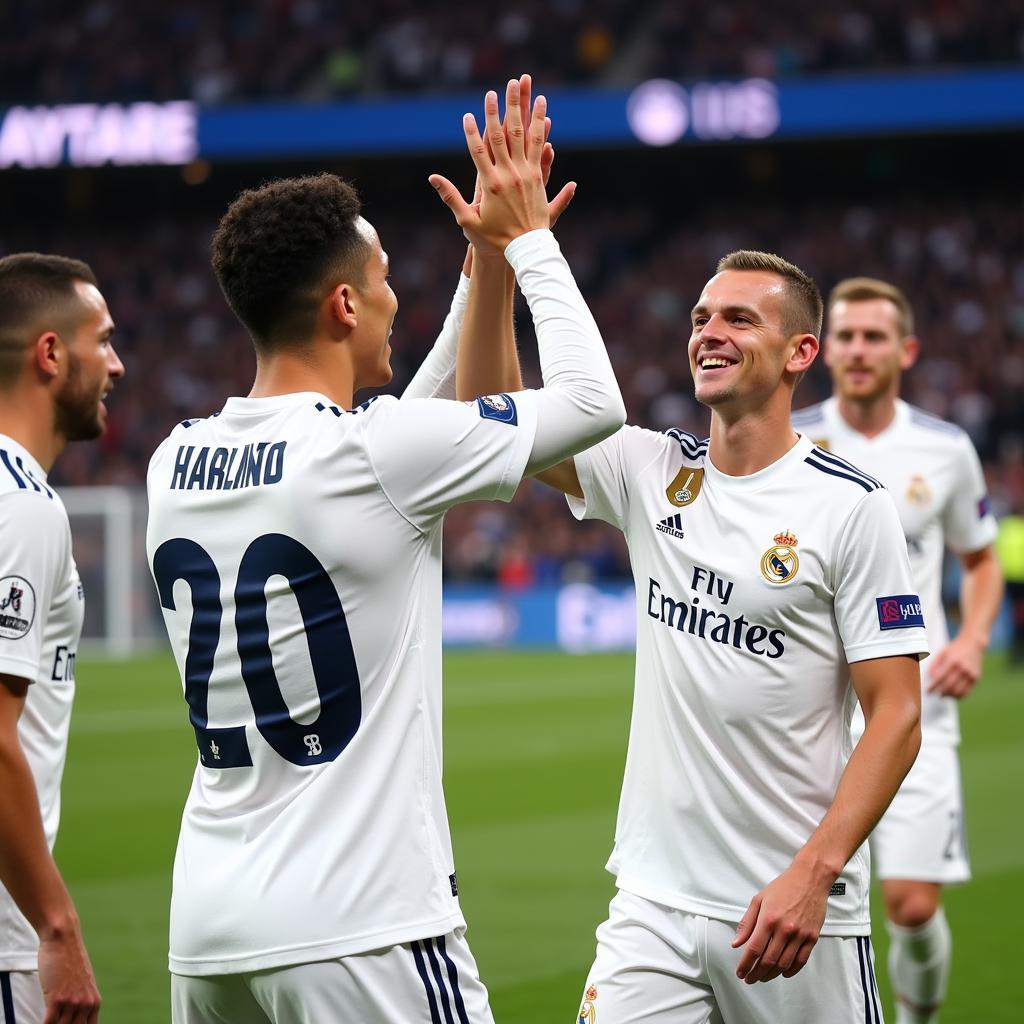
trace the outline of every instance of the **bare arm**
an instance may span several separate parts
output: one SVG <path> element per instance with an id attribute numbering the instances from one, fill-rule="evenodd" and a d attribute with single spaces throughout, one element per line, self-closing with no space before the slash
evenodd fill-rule
<path id="1" fill-rule="evenodd" d="M 967 696 L 980 678 L 984 653 L 989 641 L 990 631 L 1000 609 L 1004 588 L 1002 571 L 992 545 L 960 556 L 963 572 L 960 596 L 962 623 L 956 638 L 934 656 L 929 666 L 929 692 L 960 698 Z"/>
<path id="2" fill-rule="evenodd" d="M 40 938 L 39 973 L 46 1004 L 45 1024 L 62 1024 L 77 1021 L 92 1023 L 98 1020 L 100 999 L 83 941 L 75 908 L 49 850 L 44 831 L 35 784 L 18 735 L 17 726 L 29 688 L 27 680 L 0 673 L 0 855 L 0 879 Z"/>
<path id="3" fill-rule="evenodd" d="M 850 666 L 852 682 L 863 709 L 866 727 L 843 772 L 831 807 L 788 869 L 754 897 L 736 932 L 734 947 L 748 944 L 736 973 L 748 983 L 795 975 L 806 963 L 819 936 L 825 918 L 830 887 L 884 813 L 914 761 L 920 746 L 920 668 L 916 657 L 903 655 L 857 662 Z"/>

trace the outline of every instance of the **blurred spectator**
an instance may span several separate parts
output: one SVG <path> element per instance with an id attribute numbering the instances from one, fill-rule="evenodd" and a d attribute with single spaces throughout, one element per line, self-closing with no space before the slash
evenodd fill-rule
<path id="1" fill-rule="evenodd" d="M 1019 63 L 1024 59 L 1024 4 L 1019 0 L 919 0 L 897 5 L 888 0 L 836 0 L 811 6 L 802 0 L 723 0 L 698 5 L 659 0 L 522 0 L 512 10 L 498 3 L 451 4 L 433 0 L 380 0 L 371 4 L 345 4 L 337 0 L 184 0 L 169 5 L 132 3 L 128 0 L 13 0 L 0 6 L 0 104 L 192 99 L 208 104 L 280 98 L 320 99 L 357 94 L 479 87 L 530 71 L 541 85 L 622 79 L 761 76 L 775 78 L 808 73 Z"/>
<path id="2" fill-rule="evenodd" d="M 1012 635 L 1010 647 L 1010 659 L 1015 662 L 1024 661 L 1024 501 L 1019 501 L 1012 511 L 1001 520 L 997 544 L 997 553 L 1003 568 L 1012 616 Z"/>

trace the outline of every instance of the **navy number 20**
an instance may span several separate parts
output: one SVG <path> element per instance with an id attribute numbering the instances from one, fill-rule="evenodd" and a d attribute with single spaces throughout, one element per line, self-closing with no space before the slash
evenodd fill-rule
<path id="1" fill-rule="evenodd" d="M 351 741 L 361 720 L 361 693 L 356 663 L 345 613 L 329 574 L 306 546 L 283 534 L 267 534 L 252 541 L 241 559 L 234 594 L 237 645 L 242 675 L 260 734 L 279 755 L 296 766 L 334 761 Z M 200 545 L 186 538 L 165 541 L 154 554 L 153 568 L 162 607 L 174 611 L 173 585 L 181 578 L 190 586 L 193 608 L 185 667 L 185 694 L 203 765 L 212 768 L 242 767 L 252 764 L 244 727 L 211 728 L 208 724 L 208 695 L 223 613 L 220 597 L 221 578 L 211 557 Z M 320 704 L 319 717 L 307 726 L 291 718 L 274 669 L 270 645 L 265 586 L 274 574 L 287 578 L 301 615 Z"/>

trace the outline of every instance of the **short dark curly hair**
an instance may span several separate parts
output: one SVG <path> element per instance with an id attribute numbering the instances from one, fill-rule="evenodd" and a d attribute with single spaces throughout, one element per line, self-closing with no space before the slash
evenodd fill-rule
<path id="1" fill-rule="evenodd" d="M 362 205 L 354 187 L 334 174 L 324 174 L 273 181 L 238 195 L 222 218 L 212 240 L 212 265 L 229 305 L 250 332 L 258 349 L 307 342 L 313 330 L 319 305 L 329 290 L 345 280 L 362 285 L 369 244 L 357 225 Z"/>

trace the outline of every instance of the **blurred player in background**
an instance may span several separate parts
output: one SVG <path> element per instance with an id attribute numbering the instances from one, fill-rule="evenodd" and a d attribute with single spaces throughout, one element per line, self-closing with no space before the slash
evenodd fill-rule
<path id="1" fill-rule="evenodd" d="M 481 202 L 462 204 L 444 179 L 432 179 L 467 231 L 473 231 L 514 268 L 535 320 L 545 387 L 535 392 L 490 395 L 470 404 L 436 399 L 449 385 L 465 295 L 461 290 L 438 348 L 401 400 L 383 396 L 351 410 L 354 392 L 391 380 L 389 338 L 398 303 L 387 282 L 388 259 L 351 186 L 332 175 L 275 182 L 237 198 L 214 238 L 214 266 L 230 305 L 253 335 L 258 375 L 248 398 L 230 398 L 219 414 L 177 427 L 150 462 L 148 550 L 200 753 L 176 854 L 171 913 L 172 1007 L 175 1024 L 272 1021 L 276 1024 L 488 1024 L 488 998 L 466 943 L 441 782 L 441 524 L 446 508 L 471 498 L 510 499 L 524 474 L 545 468 L 619 429 L 625 412 L 599 333 L 548 227 L 552 216 L 543 187 L 545 104 L 539 97 L 528 125 L 520 122 L 519 83 L 509 83 L 509 146 L 488 95 L 487 132 L 503 139 L 490 156 L 471 116 L 464 126 L 481 184 Z"/>
<path id="2" fill-rule="evenodd" d="M 916 659 L 927 650 L 923 623 L 893 502 L 877 481 L 796 434 L 789 420 L 793 388 L 817 355 L 823 305 L 816 286 L 801 270 L 769 253 L 737 252 L 723 259 L 694 309 L 688 357 L 698 400 L 712 408 L 711 439 L 631 427 L 537 477 L 566 493 L 576 516 L 602 518 L 625 532 L 637 585 L 638 625 L 636 683 L 628 756 L 610 867 L 618 885 L 584 992 L 580 1017 L 624 1024 L 706 1024 L 708 1020 L 853 1024 L 881 1020 L 871 952 L 865 841 L 912 763 L 919 743 L 920 691 Z M 509 354 L 478 351 L 475 387 L 497 384 L 495 368 L 510 368 Z M 868 712 L 864 738 L 851 757 L 849 723 L 857 696 Z"/>
<path id="3" fill-rule="evenodd" d="M 897 1024 L 927 1024 L 936 1020 L 946 992 L 951 956 L 951 935 L 941 904 L 941 886 L 970 879 L 957 748 L 959 737 L 957 701 L 968 695 L 980 678 L 984 651 L 1003 596 L 1002 576 L 993 545 L 997 534 L 978 457 L 965 431 L 899 400 L 901 374 L 915 363 L 921 346 L 913 331 L 912 311 L 904 294 L 890 283 L 868 278 L 851 278 L 838 284 L 829 297 L 825 359 L 833 375 L 834 397 L 793 416 L 796 426 L 817 444 L 857 464 L 883 482 L 896 501 L 934 655 L 922 668 L 922 748 L 916 763 L 870 839 L 874 863 L 882 885 L 891 938 L 888 966 L 897 1002 Z M 962 566 L 961 625 L 955 640 L 949 641 L 941 594 L 943 555 L 947 547 L 957 554 Z M 855 737 L 864 728 L 860 714 L 854 720 Z"/>
<path id="4" fill-rule="evenodd" d="M 97 1021 L 100 1000 L 74 906 L 50 853 L 58 830 L 61 784 L 75 684 L 75 662 L 84 614 L 83 592 L 73 556 L 69 522 L 63 503 L 46 480 L 52 464 L 69 441 L 96 439 L 106 427 L 104 398 L 124 370 L 110 341 L 114 326 L 92 270 L 83 262 L 58 256 L 23 252 L 0 259 L 0 755 L 0 1019 L 5 1024 L 82 1024 Z"/>

